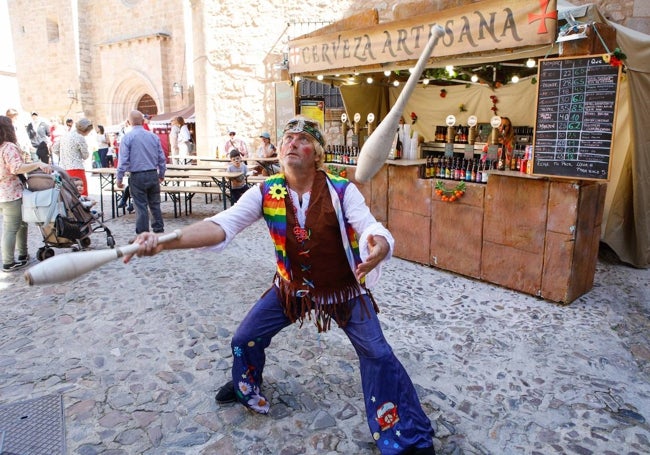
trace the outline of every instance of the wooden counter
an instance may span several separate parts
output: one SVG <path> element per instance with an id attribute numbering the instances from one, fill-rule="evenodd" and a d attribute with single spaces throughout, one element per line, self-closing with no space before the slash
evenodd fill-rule
<path id="1" fill-rule="evenodd" d="M 491 172 L 488 184 L 466 183 L 466 191 L 462 198 L 452 203 L 442 201 L 435 193 L 436 179 L 419 179 L 421 160 L 388 162 L 369 183 L 359 186 L 375 217 L 390 229 L 396 241 L 395 256 L 468 276 L 556 302 L 569 303 L 592 289 L 597 260 L 606 187 L 606 183 L 532 176 L 516 172 Z M 354 181 L 354 166 L 336 165 L 347 169 L 349 178 Z M 449 189 L 460 182 L 442 180 Z"/>

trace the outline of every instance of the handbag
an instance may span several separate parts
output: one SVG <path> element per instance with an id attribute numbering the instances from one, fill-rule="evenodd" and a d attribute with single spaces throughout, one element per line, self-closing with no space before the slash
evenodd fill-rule
<path id="1" fill-rule="evenodd" d="M 65 213 L 62 203 L 59 199 L 60 188 L 56 187 L 39 191 L 31 191 L 26 189 L 23 191 L 22 206 L 22 217 L 24 222 L 31 223 L 38 223 L 49 224 L 56 218 L 59 213 Z"/>

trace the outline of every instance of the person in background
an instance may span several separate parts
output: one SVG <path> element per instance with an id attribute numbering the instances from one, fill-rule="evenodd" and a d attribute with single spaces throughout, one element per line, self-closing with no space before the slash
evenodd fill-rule
<path id="1" fill-rule="evenodd" d="M 501 123 L 499 127 L 499 143 L 502 150 L 504 162 L 504 167 L 509 169 L 512 158 L 514 149 L 515 141 L 515 136 L 514 131 L 511 120 L 507 117 L 501 117 Z"/>
<path id="2" fill-rule="evenodd" d="M 229 155 L 231 163 L 226 169 L 227 172 L 239 172 L 242 174 L 236 177 L 230 178 L 230 182 L 231 204 L 234 205 L 247 190 L 248 188 L 246 180 L 246 175 L 248 170 L 246 165 L 242 163 L 242 158 L 240 152 L 234 148 Z"/>
<path id="3" fill-rule="evenodd" d="M 229 139 L 225 142 L 223 150 L 227 157 L 232 149 L 237 149 L 240 153 L 244 159 L 248 157 L 248 150 L 246 145 L 244 141 L 235 137 L 237 132 L 233 129 L 229 129 L 228 133 Z"/>
<path id="4" fill-rule="evenodd" d="M 68 131 L 64 125 L 56 118 L 52 118 L 50 124 L 50 129 L 49 133 L 50 139 L 52 145 L 59 140 L 61 136 L 67 133 Z"/>
<path id="5" fill-rule="evenodd" d="M 111 139 L 111 148 L 113 149 L 114 157 L 114 165 L 118 164 L 117 163 L 117 160 L 119 156 L 119 143 L 120 141 L 119 132 L 115 132 L 117 133 L 111 133 L 110 137 Z"/>
<path id="6" fill-rule="evenodd" d="M 113 147 L 116 155 L 115 168 L 119 162 L 119 156 L 120 144 L 125 134 L 126 134 L 132 130 L 132 128 L 128 119 L 126 119 L 123 124 L 122 128 L 114 135 Z M 135 209 L 134 209 L 130 194 L 129 186 L 128 185 L 124 187 L 122 193 L 118 197 L 118 202 L 117 207 L 122 209 L 126 208 L 129 214 L 133 213 Z"/>
<path id="7" fill-rule="evenodd" d="M 119 195 L 119 201 L 117 207 L 122 209 L 126 208 L 129 214 L 133 213 L 135 210 L 131 199 L 129 186 L 128 185 L 124 187 L 121 195 Z M 128 202 L 128 207 L 127 205 Z"/>
<path id="8" fill-rule="evenodd" d="M 260 136 L 262 143 L 258 148 L 255 153 L 255 157 L 262 158 L 269 158 L 276 157 L 277 155 L 276 147 L 271 143 L 271 135 L 267 132 L 262 132 Z M 255 175 L 261 174 L 265 175 L 269 175 L 269 173 L 261 163 L 253 168 Z M 269 168 L 275 173 L 279 171 L 279 165 L 270 165 Z"/>
<path id="9" fill-rule="evenodd" d="M 82 180 L 84 185 L 84 191 L 83 196 L 88 196 L 87 190 L 88 186 L 84 165 L 84 161 L 89 157 L 89 152 L 86 138 L 93 130 L 92 122 L 86 118 L 82 118 L 76 122 L 75 128 L 61 138 L 53 147 L 53 154 L 59 155 L 59 166 L 68 172 L 71 177 L 76 177 Z"/>
<path id="10" fill-rule="evenodd" d="M 170 146 L 170 162 L 173 163 L 178 164 L 179 160 L 179 149 L 178 138 L 180 131 L 180 126 L 177 119 L 179 117 L 174 117 L 171 121 L 171 128 L 169 136 Z"/>
<path id="11" fill-rule="evenodd" d="M 116 143 L 115 138 L 115 134 L 113 133 L 109 133 L 108 136 L 108 143 L 109 145 L 107 154 L 106 159 L 107 157 L 107 166 L 111 168 L 115 167 L 116 157 L 116 149 L 114 144 Z"/>
<path id="12" fill-rule="evenodd" d="M 97 201 L 85 196 L 80 195 L 84 192 L 84 186 L 82 180 L 78 178 L 72 178 L 71 180 L 75 186 L 79 195 L 79 201 L 85 209 L 96 217 L 101 216 L 100 213 L 91 208 L 96 205 Z"/>
<path id="13" fill-rule="evenodd" d="M 166 158 L 159 137 L 155 134 L 144 129 L 143 124 L 144 118 L 141 112 L 134 110 L 129 114 L 129 123 L 133 129 L 121 139 L 116 181 L 116 186 L 119 190 L 124 188 L 123 180 L 126 172 L 130 172 L 129 183 L 130 195 L 134 203 L 136 215 L 136 222 L 135 229 L 137 234 L 150 231 L 150 212 L 152 217 L 151 228 L 156 233 L 164 233 L 164 223 L 160 206 L 160 184 L 164 178 L 166 170 Z"/>
<path id="14" fill-rule="evenodd" d="M 292 323 L 312 321 L 319 332 L 328 331 L 333 321 L 345 332 L 358 355 L 367 421 L 373 440 L 382 454 L 434 455 L 431 421 L 423 411 L 414 386 L 383 334 L 377 315 L 378 307 L 369 289 L 377 282 L 381 264 L 392 256 L 394 241 L 389 231 L 374 218 L 356 186 L 346 179 L 326 173 L 324 169 L 325 142 L 318 122 L 299 116 L 285 125 L 279 153 L 281 171 L 245 193 L 236 204 L 210 218 L 183 228 L 180 238 L 160 244 L 156 235 L 145 232 L 136 238 L 138 256 L 155 255 L 166 249 L 174 249 L 206 247 L 202 251 L 220 252 L 230 244 L 240 231 L 264 218 L 275 246 L 276 273 L 271 286 L 248 312 L 236 331 L 231 342 L 233 364 L 231 378 L 219 391 L 216 397 L 217 403 L 238 402 L 253 412 L 269 414 L 270 404 L 262 390 L 266 351 L 275 335 Z M 129 262 L 133 254 L 125 255 L 124 262 Z"/>
<path id="15" fill-rule="evenodd" d="M 255 157 L 268 158 L 277 156 L 276 148 L 271 142 L 271 138 L 269 132 L 262 132 L 259 137 L 262 141 L 262 143 L 258 148 L 256 152 Z"/>
<path id="16" fill-rule="evenodd" d="M 27 267 L 29 259 L 27 239 L 28 233 L 28 227 L 22 218 L 22 208 L 23 184 L 18 175 L 27 173 L 39 169 L 47 173 L 52 173 L 51 165 L 38 161 L 26 164 L 23 160 L 22 153 L 17 144 L 16 131 L 11 119 L 6 116 L 0 116 L 0 210 L 3 220 L 1 243 L 2 259 L 2 272 L 11 272 Z M 18 259 L 14 258 L 16 249 L 18 250 Z"/>
<path id="17" fill-rule="evenodd" d="M 509 169 L 510 164 L 513 154 L 515 139 L 514 130 L 511 122 L 508 117 L 501 117 L 501 123 L 498 129 L 498 141 L 497 164 L 497 170 L 504 170 Z M 483 154 L 480 160 L 484 162 L 487 160 L 487 153 L 489 149 L 489 145 L 487 142 L 483 148 Z"/>
<path id="18" fill-rule="evenodd" d="M 60 121 L 56 118 L 50 119 L 49 136 L 51 145 L 51 149 L 55 143 L 59 141 L 61 136 L 68 133 L 67 132 L 64 125 L 62 125 Z M 56 164 L 55 161 L 54 156 L 50 155 L 50 159 L 52 164 Z"/>
<path id="19" fill-rule="evenodd" d="M 32 162 L 32 159 L 30 151 L 31 149 L 31 144 L 26 130 L 22 128 L 18 128 L 18 121 L 19 113 L 16 109 L 10 108 L 6 110 L 6 116 L 11 119 L 16 134 L 17 140 L 17 144 L 23 155 L 23 158 L 26 163 Z"/>
<path id="20" fill-rule="evenodd" d="M 65 127 L 68 133 L 72 128 L 74 124 L 74 122 L 72 119 L 68 118 L 65 122 Z"/>
<path id="21" fill-rule="evenodd" d="M 97 150 L 99 155 L 100 161 L 100 165 L 103 169 L 109 167 L 107 157 L 110 144 L 108 136 L 104 129 L 103 125 L 97 125 L 96 130 L 96 138 Z"/>
<path id="22" fill-rule="evenodd" d="M 35 149 L 36 157 L 45 163 L 50 163 L 50 158 L 49 149 L 51 144 L 49 136 L 49 126 L 44 121 L 40 120 L 39 116 L 37 112 L 32 112 L 32 121 L 27 125 L 26 129 L 33 147 Z"/>
<path id="23" fill-rule="evenodd" d="M 178 116 L 175 120 L 179 128 L 178 139 L 178 164 L 186 164 L 187 159 L 191 152 L 191 148 L 192 144 L 191 139 L 191 135 L 188 127 L 185 123 L 183 116 Z"/>

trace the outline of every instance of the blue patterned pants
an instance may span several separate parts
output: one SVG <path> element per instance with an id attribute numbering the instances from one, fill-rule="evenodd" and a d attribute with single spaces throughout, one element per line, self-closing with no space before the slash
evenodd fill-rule
<path id="1" fill-rule="evenodd" d="M 411 447 L 423 448 L 432 446 L 433 431 L 429 420 L 422 409 L 414 387 L 406 371 L 395 355 L 384 337 L 376 314 L 368 297 L 364 295 L 357 297 L 350 321 L 343 329 L 358 354 L 367 420 L 371 434 L 382 454 L 399 454 Z M 235 390 L 241 403 L 259 413 L 268 413 L 269 403 L 261 392 L 261 383 L 265 360 L 265 351 L 274 336 L 290 324 L 273 287 L 259 299 L 238 327 L 232 341 L 234 359 L 232 373 Z M 366 312 L 360 306 L 361 299 L 365 299 Z"/>

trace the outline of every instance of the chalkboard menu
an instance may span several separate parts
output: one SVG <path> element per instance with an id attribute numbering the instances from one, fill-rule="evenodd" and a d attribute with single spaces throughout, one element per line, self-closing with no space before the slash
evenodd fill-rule
<path id="1" fill-rule="evenodd" d="M 539 60 L 538 76 L 537 113 L 533 146 L 533 174 L 575 178 L 604 180 L 608 179 L 616 100 L 620 67 L 615 67 L 605 62 L 600 56 L 590 56 Z"/>

